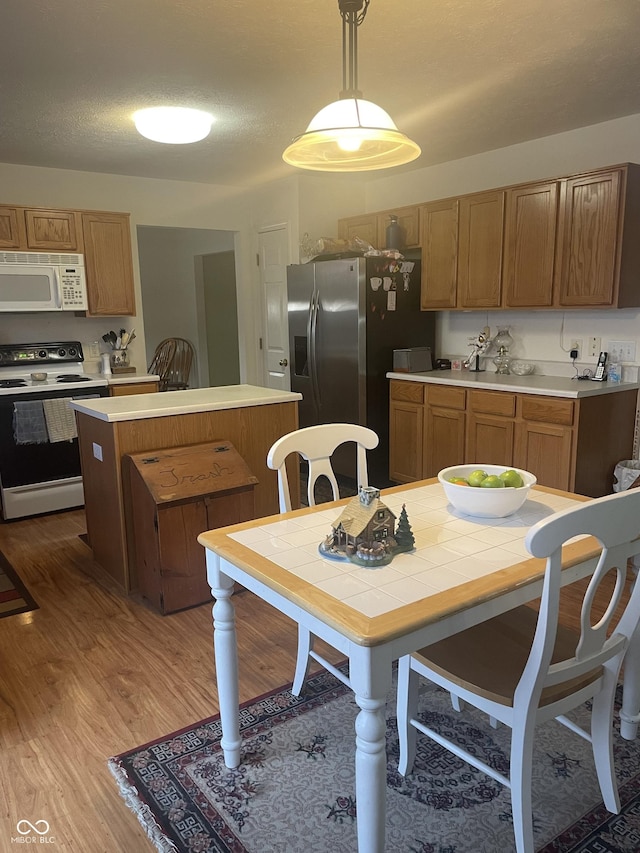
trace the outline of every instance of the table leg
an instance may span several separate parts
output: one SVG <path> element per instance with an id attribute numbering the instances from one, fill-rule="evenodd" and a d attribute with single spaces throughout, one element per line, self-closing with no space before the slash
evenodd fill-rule
<path id="1" fill-rule="evenodd" d="M 217 685 L 222 729 L 221 745 L 223 750 L 225 765 L 230 768 L 235 768 L 240 764 L 241 754 L 241 740 L 239 732 L 239 700 L 237 654 L 237 645 L 235 625 L 235 608 L 232 601 L 233 581 L 217 569 L 214 580 L 210 580 L 212 594 L 216 600 L 213 607 L 213 635 Z"/>
<path id="2" fill-rule="evenodd" d="M 359 853 L 383 853 L 385 846 L 386 792 L 386 747 L 385 698 L 366 698 L 356 695 L 356 701 L 361 710 L 356 719 L 356 753 L 355 764 L 358 849 Z"/>

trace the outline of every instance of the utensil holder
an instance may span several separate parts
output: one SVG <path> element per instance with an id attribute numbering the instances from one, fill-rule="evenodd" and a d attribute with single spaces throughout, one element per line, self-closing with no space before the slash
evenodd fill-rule
<path id="1" fill-rule="evenodd" d="M 125 349 L 114 349 L 111 353 L 111 357 L 110 359 L 112 368 L 121 367 L 129 367 L 129 352 Z"/>

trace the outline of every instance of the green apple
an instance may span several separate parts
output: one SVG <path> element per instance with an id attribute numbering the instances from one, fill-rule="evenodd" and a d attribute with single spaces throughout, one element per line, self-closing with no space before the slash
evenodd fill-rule
<path id="1" fill-rule="evenodd" d="M 524 481 L 519 473 L 513 469 L 509 469 L 498 475 L 506 487 L 520 488 L 524 485 Z"/>
<path id="2" fill-rule="evenodd" d="M 480 484 L 480 487 L 485 488 L 504 488 L 505 486 L 504 482 L 496 475 L 489 475 L 484 478 Z"/>
<path id="3" fill-rule="evenodd" d="M 467 480 L 470 486 L 475 487 L 479 487 L 487 477 L 487 473 L 481 469 L 477 469 L 468 474 Z"/>
<path id="4" fill-rule="evenodd" d="M 449 480 L 452 484 L 455 484 L 465 486 L 469 486 L 469 484 L 467 480 L 461 477 L 454 477 Z"/>

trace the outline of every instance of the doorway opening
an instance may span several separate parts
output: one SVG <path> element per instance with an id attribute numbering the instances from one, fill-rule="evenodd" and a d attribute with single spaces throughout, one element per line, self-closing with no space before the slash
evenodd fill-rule
<path id="1" fill-rule="evenodd" d="M 196 355 L 190 378 L 190 387 L 236 384 L 240 381 L 240 362 L 234 241 L 236 233 L 231 231 L 154 226 L 137 226 L 137 232 L 146 351 L 146 365 L 150 364 L 157 344 L 166 338 L 180 337 L 192 342 Z"/>

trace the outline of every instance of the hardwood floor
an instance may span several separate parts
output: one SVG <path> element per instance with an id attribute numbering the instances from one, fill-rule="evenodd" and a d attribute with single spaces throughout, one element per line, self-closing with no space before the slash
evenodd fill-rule
<path id="1" fill-rule="evenodd" d="M 85 532 L 84 511 L 77 510 L 0 525 L 0 546 L 41 606 L 36 612 L 0 619 L 1 676 L 0 687 L 1 812 L 0 851 L 11 849 L 18 820 L 48 820 L 57 850 L 90 853 L 145 853 L 153 849 L 132 813 L 125 807 L 105 762 L 110 757 L 217 713 L 210 605 L 205 605 L 173 615 L 161 616 L 136 597 L 129 598 L 110 586 L 92 560 L 91 551 L 78 536 Z M 297 635 L 293 623 L 245 590 L 236 596 L 240 658 L 240 697 L 242 702 L 292 680 Z M 334 660 L 337 653 L 324 650 Z M 566 597 L 570 608 L 573 592 Z"/>
<path id="2" fill-rule="evenodd" d="M 82 510 L 0 524 L 0 548 L 12 563 L 41 607 L 35 612 L 0 619 L 1 678 L 0 683 L 0 752 L 2 756 L 0 850 L 10 850 L 18 820 L 48 820 L 57 850 L 99 853 L 150 851 L 154 849 L 131 812 L 125 807 L 106 764 L 108 758 L 218 712 L 212 646 L 211 607 L 206 605 L 163 617 L 135 597 L 129 598 L 107 585 L 78 534 L 86 532 Z M 292 680 L 296 638 L 295 625 L 245 590 L 236 596 L 240 653 L 240 698 L 244 701 Z"/>

